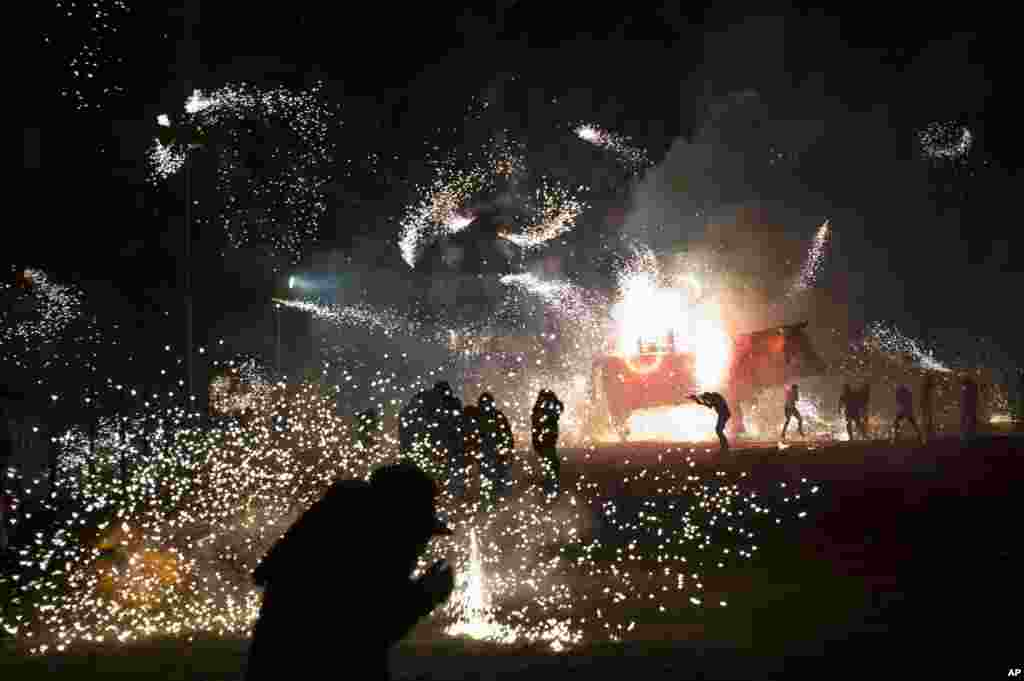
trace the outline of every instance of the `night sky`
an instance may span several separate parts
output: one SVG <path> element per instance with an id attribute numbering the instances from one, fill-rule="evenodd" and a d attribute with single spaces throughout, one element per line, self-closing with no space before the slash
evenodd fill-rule
<path id="1" fill-rule="evenodd" d="M 322 77 L 341 98 L 344 130 L 339 133 L 340 189 L 319 243 L 320 250 L 351 249 L 359 232 L 379 234 L 378 228 L 351 216 L 384 209 L 397 216 L 396 187 L 434 129 L 459 125 L 469 99 L 484 92 L 497 99 L 508 124 L 543 137 L 544 112 L 527 103 L 557 99 L 575 114 L 631 137 L 659 162 L 699 136 L 712 104 L 741 91 L 756 90 L 760 103 L 744 125 L 771 132 L 791 156 L 782 178 L 755 163 L 716 185 L 725 204 L 760 200 L 819 220 L 792 226 L 803 239 L 827 216 L 836 229 L 831 281 L 864 319 L 893 319 L 911 334 L 926 335 L 959 329 L 993 337 L 1007 351 L 1024 346 L 1015 308 L 1024 285 L 1019 258 L 1018 167 L 1015 76 L 1005 16 L 972 16 L 969 9 L 890 16 L 883 5 L 838 18 L 791 10 L 784 17 L 749 19 L 717 3 L 714 11 L 693 10 L 689 16 L 643 4 L 634 15 L 585 3 L 504 2 L 452 13 L 369 3 L 346 11 L 316 3 L 259 4 L 220 2 L 202 6 L 191 44 L 183 42 L 198 2 L 185 10 L 145 4 L 103 46 L 118 58 L 91 82 L 85 98 L 102 104 L 89 112 L 59 91 L 77 84 L 64 65 L 81 43 L 84 21 L 43 8 L 30 21 L 43 46 L 22 69 L 27 200 L 36 205 L 31 222 L 18 224 L 17 258 L 83 280 L 107 279 L 129 297 L 175 286 L 180 234 L 167 226 L 180 217 L 180 194 L 154 191 L 145 181 L 145 155 L 155 114 L 180 107 L 188 87 L 214 87 L 227 78 L 300 87 Z M 934 163 L 922 159 L 914 132 L 935 121 L 957 121 L 974 133 L 973 148 L 960 163 Z M 385 159 L 375 173 L 360 172 L 373 151 Z M 265 280 L 237 295 L 265 296 Z M 121 90 L 104 97 L 97 88 L 114 82 Z M 217 270 L 215 254 L 207 257 L 210 271 Z"/>

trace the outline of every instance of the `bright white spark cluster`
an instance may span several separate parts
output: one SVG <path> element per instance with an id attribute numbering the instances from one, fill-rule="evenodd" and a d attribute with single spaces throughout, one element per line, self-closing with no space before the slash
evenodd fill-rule
<path id="1" fill-rule="evenodd" d="M 895 357 L 900 356 L 905 357 L 921 369 L 944 372 L 952 371 L 948 366 L 934 357 L 934 352 L 923 347 L 921 342 L 905 335 L 893 325 L 882 322 L 874 322 L 868 326 L 863 343 L 866 347 Z"/>
<path id="2" fill-rule="evenodd" d="M 645 150 L 629 144 L 629 139 L 608 131 L 597 125 L 588 123 L 577 126 L 573 131 L 580 139 L 599 147 L 609 150 L 636 172 L 651 167 L 650 158 Z"/>
<path id="3" fill-rule="evenodd" d="M 125 56 L 118 54 L 109 46 L 114 37 L 123 27 L 123 21 L 133 13 L 128 4 L 122 0 L 57 0 L 56 9 L 61 21 L 74 26 L 73 33 L 76 37 L 77 46 L 65 63 L 65 73 L 73 79 L 74 86 L 60 89 L 60 95 L 74 101 L 76 108 L 81 111 L 99 111 L 103 109 L 110 96 L 124 93 L 124 87 L 110 81 L 107 75 L 112 65 L 125 64 Z M 43 42 L 50 48 L 58 47 L 51 36 L 43 34 Z"/>
<path id="4" fill-rule="evenodd" d="M 795 295 L 813 287 L 821 273 L 831 232 L 830 222 L 826 220 L 819 228 L 809 248 L 799 274 L 790 291 L 790 295 Z"/>
<path id="5" fill-rule="evenodd" d="M 946 122 L 933 122 L 918 132 L 918 140 L 924 157 L 931 160 L 959 161 L 964 159 L 970 151 L 973 144 L 973 135 L 967 127 L 957 123 L 948 121 Z"/>
<path id="6" fill-rule="evenodd" d="M 5 343 L 10 343 L 16 339 L 25 343 L 36 344 L 54 340 L 73 322 L 80 317 L 82 305 L 82 294 L 68 286 L 52 281 L 46 273 L 40 270 L 30 268 L 21 273 L 21 278 L 30 290 L 29 297 L 34 308 L 33 313 L 23 318 L 6 318 L 7 314 L 0 316 L 0 339 Z"/>
<path id="7" fill-rule="evenodd" d="M 320 84 L 298 92 L 281 87 L 266 91 L 246 84 L 230 84 L 212 92 L 195 91 L 185 104 L 185 112 L 174 128 L 185 138 L 166 146 L 157 140 L 149 155 L 155 181 L 165 180 L 183 167 L 188 147 L 195 144 L 193 133 L 220 136 L 217 188 L 225 203 L 218 218 L 233 248 L 260 247 L 294 264 L 302 258 L 309 243 L 317 237 L 320 221 L 327 208 L 325 189 L 334 151 L 329 134 L 337 114 L 323 99 Z M 255 126 L 257 139 L 244 130 L 246 125 Z M 249 160 L 257 157 L 260 167 L 251 167 Z"/>
<path id="8" fill-rule="evenodd" d="M 473 198 L 485 192 L 494 190 L 500 181 L 512 179 L 524 170 L 524 162 L 519 146 L 510 143 L 500 144 L 492 138 L 480 152 L 460 161 L 451 156 L 435 164 L 433 181 L 416 189 L 419 199 L 407 208 L 402 219 L 398 243 L 404 261 L 412 268 L 428 244 L 439 237 L 452 235 L 468 227 L 476 219 L 466 208 Z"/>

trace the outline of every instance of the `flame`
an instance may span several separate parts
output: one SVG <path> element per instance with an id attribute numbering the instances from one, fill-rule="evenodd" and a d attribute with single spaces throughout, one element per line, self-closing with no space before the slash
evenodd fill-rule
<path id="1" fill-rule="evenodd" d="M 719 320 L 717 306 L 714 306 L 707 315 L 697 320 L 694 342 L 696 351 L 696 376 L 698 385 L 701 390 L 715 390 L 725 383 L 731 355 L 731 339 L 723 330 Z"/>
<path id="2" fill-rule="evenodd" d="M 616 352 L 626 358 L 630 369 L 638 373 L 650 373 L 660 367 L 660 361 L 636 365 L 629 359 L 641 353 L 643 345 L 652 345 L 662 352 L 680 352 L 696 354 L 697 382 L 701 390 L 716 390 L 725 383 L 731 356 L 732 341 L 723 328 L 719 306 L 714 303 L 694 304 L 686 288 L 662 288 L 658 286 L 656 272 L 641 270 L 626 275 L 621 281 L 619 299 L 612 309 L 612 317 L 617 327 Z M 700 283 L 692 276 L 692 290 L 701 291 Z"/>
<path id="3" fill-rule="evenodd" d="M 638 410 L 633 412 L 627 422 L 630 441 L 691 442 L 700 442 L 717 440 L 714 430 L 716 419 L 714 412 L 698 405 L 691 404 L 668 407 L 662 407 Z"/>

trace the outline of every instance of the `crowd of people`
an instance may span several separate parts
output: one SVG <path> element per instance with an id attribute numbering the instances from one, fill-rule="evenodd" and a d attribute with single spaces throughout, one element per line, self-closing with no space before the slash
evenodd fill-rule
<path id="1" fill-rule="evenodd" d="M 479 472 L 482 492 L 488 504 L 496 503 L 508 493 L 515 448 L 515 438 L 508 418 L 498 406 L 492 394 L 485 392 L 479 396 L 476 404 L 463 405 L 447 382 L 439 381 L 430 389 L 416 394 L 402 409 L 399 415 L 399 444 L 402 455 L 424 455 L 444 462 L 445 482 L 448 491 L 455 497 L 464 496 L 467 486 L 467 474 L 475 469 Z M 565 407 L 552 390 L 540 390 L 531 414 L 532 444 L 544 476 L 543 483 L 545 493 L 550 499 L 558 496 L 560 468 L 557 452 L 560 418 Z M 370 441 L 380 422 L 361 417 L 357 426 L 359 441 Z"/>
<path id="2" fill-rule="evenodd" d="M 896 415 L 892 424 L 891 438 L 895 443 L 899 438 L 903 423 L 908 422 L 913 428 L 918 439 L 924 442 L 935 438 L 935 378 L 929 373 L 923 381 L 920 400 L 923 429 L 918 425 L 912 388 L 905 384 L 898 384 L 895 389 Z M 863 440 L 869 439 L 868 416 L 872 387 L 867 383 L 855 389 L 849 384 L 844 384 L 839 399 L 839 412 L 844 417 L 849 441 L 855 441 L 855 433 Z M 975 381 L 967 377 L 962 380 L 960 405 L 961 417 L 961 438 L 967 443 L 977 435 L 978 427 L 979 388 Z M 706 392 L 699 395 L 690 395 L 689 398 L 698 404 L 714 410 L 717 416 L 716 430 L 722 453 L 730 451 L 725 429 L 732 415 L 728 401 L 718 392 Z M 785 442 L 791 421 L 796 420 L 798 433 L 804 438 L 803 418 L 798 408 L 799 394 L 799 384 L 793 384 L 785 387 L 784 408 L 785 420 L 782 427 L 781 440 Z"/>

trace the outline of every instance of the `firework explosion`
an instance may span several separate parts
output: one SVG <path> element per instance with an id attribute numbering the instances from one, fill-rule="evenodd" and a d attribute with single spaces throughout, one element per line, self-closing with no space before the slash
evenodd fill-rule
<path id="1" fill-rule="evenodd" d="M 973 146 L 973 135 L 967 127 L 954 122 L 933 122 L 918 132 L 918 140 L 922 154 L 926 159 L 938 161 L 961 161 L 965 159 Z"/>
<path id="2" fill-rule="evenodd" d="M 216 190 L 226 199 L 218 219 L 232 247 L 242 248 L 259 244 L 294 264 L 303 257 L 307 245 L 316 238 L 327 205 L 324 190 L 334 151 L 329 136 L 336 112 L 322 101 L 319 84 L 309 90 L 296 92 L 283 88 L 263 90 L 243 84 L 227 85 L 209 94 L 196 90 L 186 102 L 184 115 L 172 129 L 169 117 L 160 116 L 160 127 L 170 129 L 183 138 L 172 141 L 157 139 L 149 155 L 154 183 L 166 180 L 184 166 L 189 147 L 201 146 L 204 135 L 218 133 L 226 142 L 220 148 Z M 253 136 L 245 132 L 245 126 L 265 132 L 274 139 L 264 142 L 259 131 L 255 133 L 257 148 L 253 148 Z M 269 154 L 269 158 L 252 161 L 254 153 L 260 156 Z"/>
<path id="3" fill-rule="evenodd" d="M 822 271 L 828 242 L 831 235 L 830 223 L 827 219 L 819 228 L 809 249 L 800 272 L 790 291 L 791 296 L 806 291 L 815 285 Z"/>
<path id="4" fill-rule="evenodd" d="M 574 132 L 581 140 L 610 151 L 636 173 L 651 166 L 651 162 L 646 151 L 629 144 L 629 139 L 610 132 L 594 124 L 583 124 L 575 127 Z"/>

